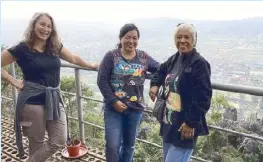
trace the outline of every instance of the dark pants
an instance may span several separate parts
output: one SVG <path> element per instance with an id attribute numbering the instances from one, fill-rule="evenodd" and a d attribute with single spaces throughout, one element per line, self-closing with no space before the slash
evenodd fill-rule
<path id="1" fill-rule="evenodd" d="M 106 105 L 104 108 L 104 117 L 105 127 L 106 149 L 106 161 L 109 162 L 132 162 L 133 160 L 134 150 L 136 138 L 138 130 L 142 117 L 142 112 L 133 110 L 128 108 L 128 109 L 121 113 L 115 111 L 113 107 Z"/>

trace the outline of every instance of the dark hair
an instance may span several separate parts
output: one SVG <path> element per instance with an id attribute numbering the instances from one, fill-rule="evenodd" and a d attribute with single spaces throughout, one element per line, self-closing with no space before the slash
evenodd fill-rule
<path id="1" fill-rule="evenodd" d="M 121 29 L 119 34 L 119 38 L 121 41 L 121 39 L 124 35 L 130 31 L 136 30 L 138 35 L 138 39 L 140 37 L 140 33 L 137 27 L 138 26 L 136 26 L 133 24 L 125 24 Z M 122 48 L 122 47 L 121 43 L 118 43 L 117 46 L 117 48 Z"/>

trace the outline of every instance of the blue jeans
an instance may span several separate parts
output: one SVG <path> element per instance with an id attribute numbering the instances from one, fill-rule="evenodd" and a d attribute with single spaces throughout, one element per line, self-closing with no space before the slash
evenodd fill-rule
<path id="1" fill-rule="evenodd" d="M 104 116 L 105 128 L 106 150 L 106 161 L 109 162 L 132 162 L 133 160 L 134 150 L 136 138 L 138 130 L 142 117 L 142 112 L 136 111 L 132 109 L 128 109 L 121 113 L 115 111 L 113 107 L 105 105 L 104 110 Z"/>
<path id="2" fill-rule="evenodd" d="M 193 149 L 187 149 L 179 147 L 177 147 L 170 143 L 163 143 L 163 156 L 164 162 L 189 162 L 191 155 L 193 151 Z"/>

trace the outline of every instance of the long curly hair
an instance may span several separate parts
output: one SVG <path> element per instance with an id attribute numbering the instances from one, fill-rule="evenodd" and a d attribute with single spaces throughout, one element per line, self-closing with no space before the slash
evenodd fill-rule
<path id="1" fill-rule="evenodd" d="M 50 14 L 42 12 L 38 12 L 34 14 L 24 34 L 24 38 L 23 42 L 24 42 L 29 46 L 30 50 L 33 50 L 34 42 L 36 37 L 35 35 L 35 31 L 34 31 L 36 23 L 40 17 L 44 16 L 48 17 L 51 21 L 52 29 L 50 36 L 46 41 L 46 45 L 45 49 L 49 55 L 58 55 L 61 49 L 62 45 L 60 39 L 58 35 L 57 29 L 54 21 L 52 17 Z"/>

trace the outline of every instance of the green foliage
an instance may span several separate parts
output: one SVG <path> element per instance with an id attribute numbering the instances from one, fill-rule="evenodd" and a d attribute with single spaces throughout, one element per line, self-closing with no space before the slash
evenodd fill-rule
<path id="1" fill-rule="evenodd" d="M 262 162 L 263 160 L 263 144 L 261 143 L 262 144 L 258 146 L 258 151 L 253 153 L 245 153 L 244 156 L 243 155 L 245 161 L 248 162 Z"/>
<path id="2" fill-rule="evenodd" d="M 233 108 L 233 106 L 229 104 L 226 98 L 223 94 L 217 93 L 216 93 L 213 98 L 211 102 L 211 107 L 214 108 Z"/>
<path id="3" fill-rule="evenodd" d="M 222 156 L 222 162 L 245 162 L 242 158 L 242 156 L 240 152 L 238 150 L 231 146 L 227 146 L 229 147 L 223 147 L 221 151 L 223 152 L 221 152 Z"/>
<path id="4" fill-rule="evenodd" d="M 263 145 L 260 145 L 259 153 L 248 154 L 244 154 L 237 148 L 233 146 L 229 143 L 229 137 L 226 133 L 213 130 L 210 130 L 210 134 L 207 136 L 203 136 L 198 138 L 197 146 L 194 151 L 194 155 L 208 160 L 212 160 L 216 162 L 257 162 L 262 161 L 263 153 Z M 136 145 L 134 158 L 134 162 L 143 162 L 162 161 L 162 149 L 154 146 L 137 141 Z M 87 145 L 91 147 L 95 147 L 101 150 L 105 150 L 104 130 L 99 129 L 89 125 L 85 125 L 85 132 Z M 217 109 L 233 108 L 226 100 L 225 96 L 216 94 L 212 101 L 210 114 L 208 117 L 209 121 L 214 124 L 218 122 L 222 119 L 222 112 Z M 151 128 L 149 133 L 147 131 L 147 136 L 145 140 L 162 146 L 162 140 L 159 134 L 160 125 L 154 122 L 147 122 L 143 121 L 141 125 L 140 129 L 147 127 Z M 103 115 L 96 113 L 90 113 L 86 113 L 84 118 L 87 122 L 96 124 L 102 126 L 104 125 L 103 119 Z M 74 127 L 78 127 L 75 124 Z"/>
<path id="5" fill-rule="evenodd" d="M 260 161 L 259 156 L 257 154 L 251 153 L 249 154 L 244 154 L 244 159 L 246 162 L 262 162 L 262 160 Z"/>
<path id="6" fill-rule="evenodd" d="M 6 96 L 10 96 L 11 89 L 12 87 L 8 85 L 10 84 L 2 80 L 1 85 L 1 92 L 6 94 Z M 18 79 L 22 79 L 23 76 L 22 73 L 21 69 L 19 67 L 16 62 L 14 62 L 15 70 L 16 78 Z M 12 64 L 8 65 L 3 68 L 2 69 L 6 71 L 10 74 L 11 74 L 11 65 Z M 1 46 L 1 52 L 5 49 L 7 48 L 7 45 L 6 47 L 3 43 Z"/>
<path id="7" fill-rule="evenodd" d="M 137 141 L 136 146 L 134 160 L 136 162 L 141 162 L 162 161 L 162 149 L 156 147 L 149 144 L 142 143 Z M 159 132 L 160 128 L 159 124 L 142 122 L 141 127 L 142 128 L 146 127 L 150 127 L 152 131 L 148 132 L 146 140 L 152 143 L 154 143 L 162 146 L 162 140 L 160 136 L 159 137 Z"/>
<path id="8" fill-rule="evenodd" d="M 229 108 L 233 108 L 233 106 L 228 103 L 226 97 L 223 95 L 219 93 L 216 93 L 212 99 L 211 104 L 211 106 L 208 114 L 207 123 L 209 124 L 213 124 L 213 125 L 222 120 L 222 114 L 224 110 L 224 109 Z"/>
<path id="9" fill-rule="evenodd" d="M 74 117 L 75 117 L 76 119 L 78 110 L 77 112 L 76 101 L 77 103 L 76 98 L 74 95 L 70 95 L 72 94 L 76 94 L 76 86 L 75 78 L 72 76 L 62 76 L 61 79 L 60 87 L 62 92 L 66 92 L 71 93 L 71 94 L 63 93 L 63 100 L 65 108 L 66 111 L 69 116 Z M 86 116 L 90 116 L 90 114 L 86 112 L 96 107 L 97 103 L 87 100 L 83 100 L 84 105 L 83 107 L 84 115 L 84 119 L 90 119 L 90 118 Z M 72 119 L 69 123 L 70 131 L 70 136 L 75 138 L 79 137 L 79 134 L 78 121 L 72 121 Z M 93 92 L 91 91 L 87 85 L 82 82 L 81 83 L 82 94 L 88 97 L 89 97 L 93 96 Z"/>
<path id="10" fill-rule="evenodd" d="M 90 125 L 86 125 L 85 128 L 85 133 L 86 141 L 88 145 L 95 148 L 99 148 L 100 150 L 104 150 L 105 148 L 104 134 L 104 130 L 101 129 Z M 86 113 L 84 120 L 90 123 L 91 123 L 104 127 L 104 125 L 103 116 L 96 113 L 90 112 L 91 113 Z"/>

